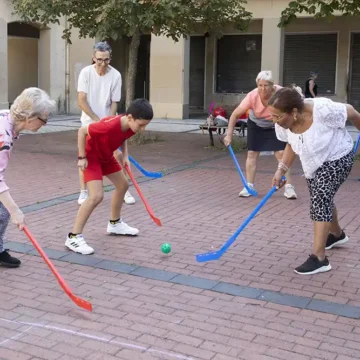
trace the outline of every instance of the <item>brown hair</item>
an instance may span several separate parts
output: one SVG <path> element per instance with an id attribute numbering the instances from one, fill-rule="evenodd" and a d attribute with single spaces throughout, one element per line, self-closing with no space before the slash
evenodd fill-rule
<path id="1" fill-rule="evenodd" d="M 268 102 L 268 105 L 272 106 L 281 111 L 285 113 L 291 113 L 295 107 L 299 112 L 303 112 L 304 104 L 302 97 L 296 89 L 286 88 L 281 88 L 272 95 Z"/>

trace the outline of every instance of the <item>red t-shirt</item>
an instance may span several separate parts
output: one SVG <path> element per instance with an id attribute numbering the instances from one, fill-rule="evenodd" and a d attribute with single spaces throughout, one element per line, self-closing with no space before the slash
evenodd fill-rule
<path id="1" fill-rule="evenodd" d="M 96 158 L 102 161 L 109 161 L 113 156 L 113 152 L 122 146 L 123 142 L 135 134 L 131 129 L 130 129 L 125 132 L 121 129 L 121 119 L 123 115 L 111 116 L 104 118 L 100 122 L 93 123 L 88 126 L 88 135 L 86 138 L 86 157 Z"/>

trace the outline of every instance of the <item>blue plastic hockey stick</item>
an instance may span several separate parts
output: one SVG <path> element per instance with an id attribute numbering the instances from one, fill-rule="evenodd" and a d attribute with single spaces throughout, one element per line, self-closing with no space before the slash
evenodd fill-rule
<path id="1" fill-rule="evenodd" d="M 231 146 L 230 144 L 228 147 L 228 148 L 232 158 L 235 164 L 241 178 L 244 185 L 244 186 L 250 195 L 257 196 L 258 194 L 255 190 L 250 188 L 247 183 L 247 181 L 244 176 L 238 162 Z"/>
<path id="2" fill-rule="evenodd" d="M 144 175 L 147 177 L 156 178 L 160 178 L 162 177 L 162 173 L 160 172 L 151 172 L 146 170 L 137 162 L 129 155 L 129 159 L 132 164 Z M 118 149 L 121 151 L 121 148 Z"/>
<path id="3" fill-rule="evenodd" d="M 214 260 L 218 260 L 229 248 L 231 246 L 242 231 L 255 216 L 257 213 L 268 200 L 277 190 L 276 186 L 273 187 L 256 207 L 243 223 L 220 249 L 216 251 L 196 255 L 196 260 L 199 262 L 205 262 Z M 282 180 L 285 181 L 285 177 L 283 177 Z"/>
<path id="4" fill-rule="evenodd" d="M 360 134 L 359 134 L 355 145 L 354 148 L 354 152 L 356 155 L 359 146 L 360 140 Z"/>
<path id="5" fill-rule="evenodd" d="M 141 167 L 142 166 L 138 163 L 129 155 L 129 159 L 132 164 L 141 172 L 146 176 L 148 177 L 155 178 L 160 178 L 162 177 L 162 173 L 160 172 L 152 172 L 148 171 Z"/>

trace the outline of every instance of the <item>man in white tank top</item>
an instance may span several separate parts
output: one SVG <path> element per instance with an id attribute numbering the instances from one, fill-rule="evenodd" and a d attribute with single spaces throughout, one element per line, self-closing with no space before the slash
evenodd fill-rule
<path id="1" fill-rule="evenodd" d="M 117 111 L 117 105 L 121 98 L 122 78 L 120 72 L 110 65 L 112 50 L 110 46 L 107 42 L 99 42 L 94 46 L 93 59 L 93 64 L 82 69 L 79 75 L 77 91 L 78 91 L 78 104 L 82 112 L 80 120 L 83 126 L 99 121 L 107 116 L 116 115 Z M 80 205 L 87 199 L 88 195 L 82 171 L 79 169 L 80 193 L 78 203 Z M 128 190 L 123 201 L 127 204 L 134 204 L 135 200 Z M 114 156 L 120 161 L 121 153 L 119 150 Z"/>

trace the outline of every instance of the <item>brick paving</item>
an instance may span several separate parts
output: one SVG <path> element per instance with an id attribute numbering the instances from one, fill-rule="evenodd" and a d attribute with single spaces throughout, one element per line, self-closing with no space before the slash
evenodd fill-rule
<path id="1" fill-rule="evenodd" d="M 86 313 L 76 308 L 62 291 L 41 258 L 27 254 L 19 254 L 23 261 L 22 267 L 14 270 L 0 269 L 0 283 L 3 289 L 0 305 L 0 359 L 206 359 L 217 360 L 240 359 L 250 360 L 299 359 L 347 360 L 360 358 L 360 328 L 358 319 L 330 314 L 323 308 L 321 313 L 299 308 L 294 303 L 289 306 L 163 281 L 55 260 L 55 264 L 76 294 L 92 302 L 94 313 Z M 281 190 L 274 195 L 219 261 L 197 264 L 195 254 L 219 248 L 257 205 L 261 198 L 240 199 L 237 194 L 241 189 L 240 179 L 227 153 L 206 149 L 209 137 L 200 134 L 161 134 L 165 141 L 131 148 L 131 155 L 147 169 L 153 171 L 166 170 L 168 174 L 161 179 L 142 182 L 140 186 L 156 214 L 164 222 L 161 229 L 152 222 L 132 187 L 138 202 L 133 206 L 124 206 L 124 218 L 129 224 L 140 227 L 139 238 L 122 238 L 105 235 L 111 192 L 106 192 L 104 201 L 91 217 L 84 234 L 96 252 L 90 259 L 104 259 L 201 278 L 282 294 L 321 300 L 340 306 L 360 306 L 358 206 L 356 195 L 359 185 L 360 167 L 357 162 L 349 179 L 340 191 L 337 200 L 342 224 L 350 236 L 350 242 L 342 248 L 328 252 L 333 268 L 331 272 L 303 278 L 293 273 L 293 268 L 304 260 L 311 250 L 312 230 L 308 214 L 308 196 L 305 182 L 298 161 L 294 169 L 294 182 L 299 198 L 295 201 L 286 201 Z M 15 199 L 22 207 L 38 204 L 39 210 L 29 210 L 26 216 L 29 227 L 43 247 L 63 252 L 66 233 L 71 229 L 78 206 L 75 200 L 69 200 L 69 195 L 76 195 L 78 190 L 76 162 L 76 132 L 60 132 L 33 136 L 22 136 L 16 146 L 6 177 Z M 261 197 L 270 189 L 271 178 L 276 165 L 273 157 L 263 156 L 260 161 L 256 184 Z M 11 226 L 7 235 L 9 242 L 28 244 L 26 237 Z M 172 251 L 168 256 L 160 253 L 160 245 L 164 242 L 172 243 Z M 41 208 L 43 201 L 61 198 L 63 203 L 46 208 Z M 244 154 L 238 154 L 238 160 L 244 169 Z"/>

